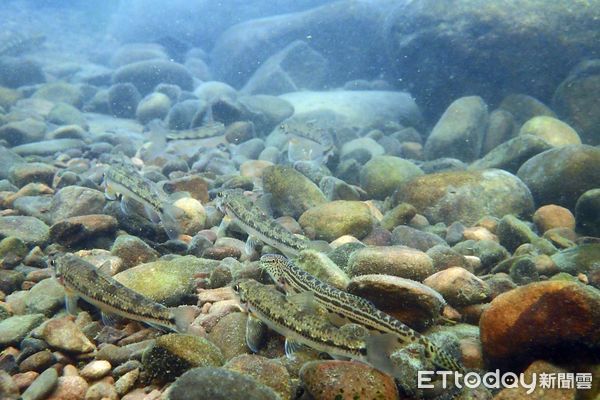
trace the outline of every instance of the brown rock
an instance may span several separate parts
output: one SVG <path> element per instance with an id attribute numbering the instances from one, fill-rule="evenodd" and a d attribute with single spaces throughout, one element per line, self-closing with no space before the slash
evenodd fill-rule
<path id="1" fill-rule="evenodd" d="M 209 201 L 208 188 L 208 184 L 205 179 L 199 176 L 185 176 L 177 179 L 173 179 L 165 183 L 163 187 L 168 193 L 183 192 L 188 192 L 191 197 L 203 203 L 207 203 Z"/>
<path id="2" fill-rule="evenodd" d="M 484 227 L 480 227 L 477 226 L 475 227 L 464 228 L 463 237 L 465 240 L 489 240 L 498 241 L 498 237 L 492 233 Z"/>
<path id="3" fill-rule="evenodd" d="M 113 384 L 110 383 L 103 380 L 96 383 L 90 386 L 86 392 L 85 396 L 85 400 L 118 400 L 119 396 Z"/>
<path id="4" fill-rule="evenodd" d="M 14 374 L 12 377 L 13 381 L 22 393 L 26 388 L 30 386 L 33 381 L 39 376 L 39 373 L 34 371 L 29 371 L 27 372 Z"/>
<path id="5" fill-rule="evenodd" d="M 288 400 L 292 398 L 292 386 L 289 373 L 286 369 L 280 362 L 257 355 L 251 354 L 244 354 L 233 358 L 223 366 L 224 368 L 239 372 L 250 377 L 267 386 L 271 387 L 274 391 L 280 395 L 282 400 Z"/>
<path id="6" fill-rule="evenodd" d="M 568 228 L 574 231 L 575 227 L 575 217 L 568 209 L 554 204 L 539 207 L 535 212 L 533 216 L 533 221 L 541 232 L 545 232 L 550 229 L 555 228 Z"/>
<path id="7" fill-rule="evenodd" d="M 69 352 L 82 353 L 87 353 L 95 350 L 94 344 L 84 335 L 69 316 L 50 320 L 44 325 L 43 330 L 42 337 L 51 347 Z"/>
<path id="8" fill-rule="evenodd" d="M 422 282 L 431 287 L 441 294 L 452 306 L 463 306 L 481 303 L 487 299 L 491 293 L 489 286 L 483 281 L 465 269 L 460 267 L 452 267 L 436 273 L 430 276 Z"/>
<path id="9" fill-rule="evenodd" d="M 576 351 L 589 352 L 589 349 L 600 346 L 600 292 L 594 288 L 570 281 L 557 280 L 533 283 L 502 294 L 495 298 L 488 309 L 483 314 L 480 321 L 481 340 L 485 356 L 493 364 L 505 364 L 512 365 L 534 359 L 539 355 L 560 357 L 562 355 L 571 358 Z"/>
<path id="10" fill-rule="evenodd" d="M 104 360 L 94 360 L 84 366 L 80 372 L 80 375 L 87 380 L 94 381 L 99 379 L 107 375 L 111 370 L 111 365 L 108 361 Z"/>
<path id="11" fill-rule="evenodd" d="M 36 371 L 40 372 L 53 365 L 56 361 L 56 359 L 52 353 L 48 350 L 43 350 L 32 355 L 28 357 L 21 362 L 18 369 L 22 372 L 32 371 Z"/>
<path id="12" fill-rule="evenodd" d="M 552 374 L 549 376 L 558 376 L 558 374 L 564 374 L 570 372 L 544 361 L 534 361 L 524 372 L 524 382 L 537 382 L 537 387 L 529 394 L 528 389 L 524 387 L 506 388 L 500 391 L 494 398 L 494 400 L 520 400 L 524 399 L 537 400 L 575 400 L 577 392 L 575 388 L 567 389 L 559 389 L 556 382 L 551 390 L 540 387 L 540 374 Z"/>
<path id="13" fill-rule="evenodd" d="M 58 378 L 57 386 L 50 396 L 45 400 L 84 400 L 88 387 L 87 382 L 82 378 L 78 376 L 64 376 Z"/>
<path id="14" fill-rule="evenodd" d="M 300 377 L 305 385 L 306 389 L 315 400 L 348 399 L 377 399 L 394 400 L 400 398 L 393 378 L 365 364 L 347 361 L 313 361 L 304 365 L 300 372 Z"/>
<path id="15" fill-rule="evenodd" d="M 51 226 L 50 231 L 50 236 L 52 240 L 63 245 L 68 246 L 78 243 L 85 240 L 96 238 L 100 236 L 109 235 L 115 232 L 118 226 L 117 220 L 112 216 L 101 214 L 92 214 L 67 218 L 58 222 Z"/>
<path id="16" fill-rule="evenodd" d="M 431 288 L 416 281 L 387 275 L 362 275 L 351 280 L 347 288 L 348 292 L 367 299 L 375 304 L 378 308 L 410 326 L 416 329 L 421 329 L 431 325 L 438 319 L 443 309 L 445 302 L 441 295 Z"/>

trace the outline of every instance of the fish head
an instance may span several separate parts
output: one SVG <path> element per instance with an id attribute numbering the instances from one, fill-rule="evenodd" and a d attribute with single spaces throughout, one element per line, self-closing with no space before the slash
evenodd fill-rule
<path id="1" fill-rule="evenodd" d="M 54 254 L 49 257 L 48 263 L 51 269 L 52 276 L 62 285 L 64 285 L 64 274 L 61 262 L 60 261 L 60 255 L 58 254 Z"/>
<path id="2" fill-rule="evenodd" d="M 276 254 L 266 254 L 261 256 L 259 264 L 260 268 L 266 271 L 277 284 L 284 284 L 284 273 L 286 266 L 288 262 L 285 256 L 280 255 Z"/>

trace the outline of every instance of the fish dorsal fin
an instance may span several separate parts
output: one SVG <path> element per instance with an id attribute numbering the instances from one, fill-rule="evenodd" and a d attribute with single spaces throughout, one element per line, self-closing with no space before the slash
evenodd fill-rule
<path id="1" fill-rule="evenodd" d="M 260 349 L 264 343 L 265 333 L 268 327 L 262 321 L 253 315 L 249 314 L 247 319 L 246 328 L 246 342 L 248 346 L 252 352 L 257 353 Z"/>
<path id="2" fill-rule="evenodd" d="M 293 358 L 295 354 L 295 353 L 303 349 L 304 345 L 298 342 L 291 340 L 288 338 L 286 338 L 284 346 L 285 352 L 287 358 Z"/>

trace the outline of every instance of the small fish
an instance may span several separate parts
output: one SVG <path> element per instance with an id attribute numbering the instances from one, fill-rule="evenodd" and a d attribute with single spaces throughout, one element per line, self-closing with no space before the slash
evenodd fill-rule
<path id="1" fill-rule="evenodd" d="M 259 240 L 277 249 L 288 256 L 295 256 L 302 250 L 309 248 L 311 243 L 308 239 L 304 239 L 297 236 L 290 232 L 268 215 L 261 209 L 253 203 L 251 199 L 245 196 L 241 190 L 232 189 L 220 191 L 217 195 L 216 204 L 219 209 L 239 225 L 249 236 L 247 252 L 253 247 L 255 241 Z"/>
<path id="2" fill-rule="evenodd" d="M 174 239 L 178 238 L 180 228 L 176 217 L 184 212 L 172 204 L 172 199 L 153 182 L 141 176 L 137 170 L 133 165 L 126 163 L 116 163 L 107 168 L 104 174 L 105 197 L 111 201 L 120 197 L 116 195 L 120 193 L 121 208 L 124 213 L 130 214 L 135 206 L 130 202 L 133 201 L 142 204 L 146 217 L 154 223 L 162 222 L 163 227 L 170 239 Z"/>
<path id="3" fill-rule="evenodd" d="M 18 56 L 41 46 L 45 42 L 46 38 L 44 34 L 27 35 L 13 32 L 5 35 L 0 40 L 0 56 Z"/>
<path id="4" fill-rule="evenodd" d="M 129 319 L 139 321 L 160 329 L 166 329 L 179 332 L 187 332 L 195 316 L 196 308 L 192 306 L 184 306 L 169 308 L 146 297 L 128 288 L 110 276 L 98 270 L 95 266 L 79 257 L 66 253 L 53 258 L 50 262 L 55 279 L 65 287 L 67 312 L 75 315 L 77 299 L 81 298 L 85 301 L 99 308 L 103 314 L 103 320 L 109 320 L 104 317 L 104 313 L 114 314 Z"/>
<path id="5" fill-rule="evenodd" d="M 309 120 L 299 119 L 293 117 L 282 123 L 279 127 L 280 132 L 290 136 L 288 143 L 288 160 L 293 164 L 299 161 L 313 161 L 325 164 L 333 154 L 335 150 L 334 142 L 332 134 L 324 127 L 331 123 L 328 119 L 323 120 L 324 116 L 319 115 L 314 119 Z"/>
<path id="6" fill-rule="evenodd" d="M 391 355 L 398 345 L 397 338 L 392 335 L 369 335 L 367 330 L 353 323 L 342 327 L 337 327 L 330 323 L 325 315 L 309 313 L 302 309 L 273 287 L 261 284 L 253 280 L 247 280 L 234 285 L 234 290 L 238 295 L 242 304 L 251 316 L 261 321 L 271 329 L 286 337 L 286 352 L 289 356 L 298 345 L 308 346 L 318 351 L 327 353 L 336 358 L 346 358 L 362 361 L 384 372 L 394 376 L 400 376 L 400 372 L 391 359 Z"/>
<path id="7" fill-rule="evenodd" d="M 166 141 L 179 140 L 189 140 L 210 138 L 224 134 L 225 130 L 224 124 L 220 122 L 208 122 L 203 125 L 197 128 L 190 129 L 181 131 L 173 131 L 166 134 Z"/>
<path id="8" fill-rule="evenodd" d="M 325 283 L 297 266 L 291 261 L 279 255 L 269 254 L 261 256 L 260 266 L 268 272 L 274 281 L 282 284 L 292 300 L 310 309 L 320 306 L 329 311 L 331 321 L 338 326 L 349 322 L 366 326 L 370 329 L 385 334 L 392 334 L 398 337 L 402 344 L 419 343 L 425 348 L 426 357 L 430 359 L 433 364 L 445 369 L 464 372 L 464 369 L 456 359 L 435 345 L 425 336 L 420 334 L 396 319 L 381 311 L 370 302 L 362 298 L 343 291 Z"/>

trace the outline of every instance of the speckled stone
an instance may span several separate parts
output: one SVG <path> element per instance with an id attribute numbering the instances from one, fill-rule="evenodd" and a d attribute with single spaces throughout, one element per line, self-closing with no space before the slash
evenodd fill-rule
<path id="1" fill-rule="evenodd" d="M 16 315 L 0 321 L 0 345 L 4 346 L 18 343 L 33 329 L 42 323 L 44 319 L 44 314 L 28 314 L 26 315 Z"/>
<path id="2" fill-rule="evenodd" d="M 280 362 L 256 355 L 248 354 L 237 356 L 224 365 L 224 368 L 244 374 L 253 378 L 259 382 L 271 388 L 280 395 L 282 400 L 290 400 L 292 397 L 292 385 L 288 371 Z"/>
<path id="3" fill-rule="evenodd" d="M 482 280 L 465 269 L 460 267 L 452 267 L 436 273 L 430 276 L 422 282 L 426 285 L 429 286 L 438 292 L 443 295 L 444 299 L 453 306 L 465 306 L 484 302 L 490 296 L 491 291 L 488 285 Z"/>
<path id="4" fill-rule="evenodd" d="M 348 274 L 352 277 L 369 274 L 386 274 L 419 281 L 434 273 L 433 262 L 431 258 L 425 253 L 421 251 L 402 246 L 374 246 L 360 249 L 354 252 L 350 257 L 348 263 Z"/>
<path id="5" fill-rule="evenodd" d="M 58 378 L 58 382 L 56 388 L 46 400 L 83 400 L 88 388 L 88 383 L 82 378 L 78 376 L 64 376 Z"/>
<path id="6" fill-rule="evenodd" d="M 246 343 L 246 328 L 247 314 L 239 312 L 234 312 L 228 314 L 221 318 L 210 332 L 208 337 L 216 346 L 220 348 L 225 360 L 229 360 L 239 355 L 251 352 Z"/>
<path id="7" fill-rule="evenodd" d="M 12 236 L 20 239 L 29 245 L 43 245 L 49 241 L 49 228 L 45 223 L 34 217 L 28 216 L 5 216 L 0 218 L 0 238 L 3 238 Z"/>
<path id="8" fill-rule="evenodd" d="M 104 360 L 94 360 L 84 366 L 80 371 L 80 375 L 86 379 L 92 381 L 97 380 L 107 375 L 111 370 L 112 366 L 108 361 Z"/>
<path id="9" fill-rule="evenodd" d="M 345 399 L 365 399 L 394 400 L 400 398 L 393 378 L 363 363 L 344 361 L 313 361 L 304 365 L 301 370 L 300 377 L 310 395 L 316 400 Z"/>
<path id="10" fill-rule="evenodd" d="M 80 353 L 87 353 L 96 349 L 94 344 L 84 335 L 76 324 L 72 321 L 71 317 L 63 317 L 48 321 L 43 328 L 42 337 L 51 347 L 69 352 Z"/>
<path id="11" fill-rule="evenodd" d="M 358 201 L 352 201 L 338 200 L 314 206 L 303 213 L 298 221 L 309 237 L 320 240 L 332 241 L 344 235 L 351 235 L 359 239 L 365 237 L 372 229 L 373 223 L 371 213 L 367 205 Z"/>

